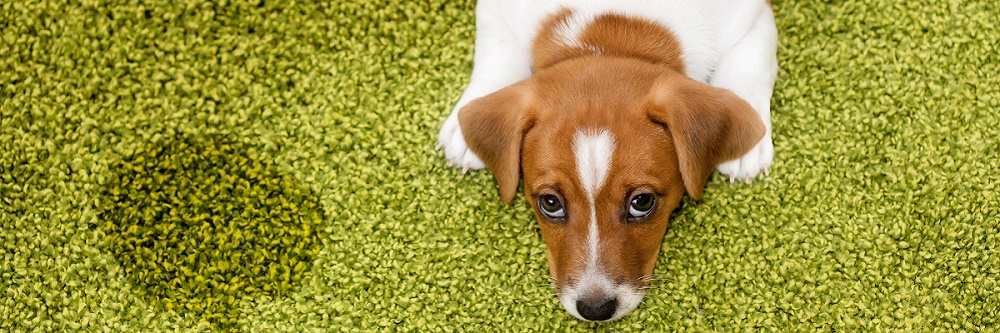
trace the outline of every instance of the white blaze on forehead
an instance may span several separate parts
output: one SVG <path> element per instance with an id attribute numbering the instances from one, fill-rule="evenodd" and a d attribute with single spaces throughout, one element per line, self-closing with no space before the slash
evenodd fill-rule
<path id="1" fill-rule="evenodd" d="M 583 187 L 592 203 L 603 184 L 610 166 L 611 160 L 615 147 L 615 142 L 613 136 L 606 130 L 602 129 L 597 131 L 585 130 L 579 131 L 574 135 L 573 146 L 577 169 Z"/>
<path id="2" fill-rule="evenodd" d="M 574 285 L 569 285 L 559 298 L 565 309 L 576 317 L 585 320 L 579 313 L 576 302 L 586 294 L 598 292 L 614 298 L 627 293 L 621 291 L 624 287 L 616 287 L 603 273 L 598 260 L 599 239 L 596 209 L 596 199 L 607 177 L 616 144 L 614 138 L 608 130 L 604 129 L 578 131 L 573 137 L 573 149 L 579 182 L 586 194 L 589 213 L 586 265 L 585 271 L 578 275 L 578 282 Z M 626 298 L 622 304 L 617 310 L 615 318 L 619 317 L 633 308 Z"/>
<path id="3" fill-rule="evenodd" d="M 581 185 L 586 192 L 591 213 L 588 233 L 589 257 L 588 271 L 596 268 L 597 252 L 599 240 L 595 207 L 596 197 L 600 191 L 609 170 L 615 147 L 615 141 L 612 135 L 605 129 L 594 131 L 583 130 L 578 132 L 574 135 L 573 146 L 577 169 Z"/>
<path id="4" fill-rule="evenodd" d="M 590 214 L 587 246 L 588 250 L 586 270 L 578 278 L 578 284 L 568 285 L 559 297 L 564 308 L 574 316 L 585 321 L 577 309 L 577 301 L 594 292 L 616 299 L 618 305 L 610 321 L 620 318 L 637 307 L 644 294 L 642 290 L 636 290 L 629 284 L 617 285 L 611 281 L 599 266 L 598 256 L 599 242 L 596 208 L 596 199 L 608 175 L 616 145 L 613 135 L 607 129 L 583 130 L 575 133 L 573 141 L 573 150 L 580 183 L 586 193 Z"/>

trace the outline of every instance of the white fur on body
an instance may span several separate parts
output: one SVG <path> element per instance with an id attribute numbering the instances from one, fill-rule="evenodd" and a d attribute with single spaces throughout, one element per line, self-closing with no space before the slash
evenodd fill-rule
<path id="1" fill-rule="evenodd" d="M 690 78 L 729 90 L 745 100 L 756 110 L 766 127 L 766 134 L 749 152 L 740 158 L 720 164 L 717 169 L 732 179 L 749 180 L 770 167 L 773 157 L 771 137 L 770 100 L 778 69 L 776 56 L 777 32 L 771 8 L 764 0 L 620 0 L 616 1 L 576 0 L 547 1 L 539 0 L 480 0 L 476 7 L 477 30 L 473 70 L 470 83 L 441 129 L 438 141 L 450 163 L 466 170 L 484 168 L 485 164 L 467 147 L 458 120 L 458 111 L 472 101 L 527 78 L 531 75 L 531 47 L 544 19 L 564 8 L 571 10 L 573 14 L 556 32 L 559 40 L 567 45 L 582 46 L 578 36 L 598 15 L 609 13 L 622 14 L 659 23 L 668 28 L 681 45 L 685 74 Z M 643 296 L 627 288 L 614 287 L 600 272 L 600 267 L 589 267 L 582 282 L 562 292 L 560 300 L 571 314 L 583 320 L 575 308 L 577 297 L 594 289 L 614 295 L 623 303 L 613 318 L 620 317 L 635 307 Z M 576 153 L 588 163 L 605 163 L 593 153 L 614 149 L 613 139 L 593 134 L 578 134 L 577 143 L 582 151 Z M 596 243 L 598 236 L 595 231 L 590 242 Z M 580 171 L 582 175 L 595 173 Z"/>

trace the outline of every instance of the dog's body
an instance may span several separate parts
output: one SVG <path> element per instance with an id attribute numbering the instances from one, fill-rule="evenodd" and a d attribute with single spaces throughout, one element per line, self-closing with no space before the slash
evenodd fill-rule
<path id="1" fill-rule="evenodd" d="M 551 274 L 562 303 L 572 315 L 585 320 L 616 320 L 636 307 L 643 296 L 672 210 L 678 205 L 685 191 L 697 200 L 714 167 L 731 178 L 749 179 L 768 169 L 773 157 L 770 135 L 770 99 L 777 71 L 777 32 L 769 4 L 762 0 L 649 0 L 600 1 L 480 0 L 477 5 L 477 37 L 472 80 L 441 130 L 439 141 L 451 163 L 466 169 L 490 168 L 497 180 L 503 201 L 511 202 L 523 172 L 525 193 L 534 208 L 547 246 Z"/>

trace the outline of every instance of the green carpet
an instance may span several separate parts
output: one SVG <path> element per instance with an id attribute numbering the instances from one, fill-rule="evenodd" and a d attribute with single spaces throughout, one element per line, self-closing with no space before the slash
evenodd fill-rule
<path id="1" fill-rule="evenodd" d="M 174 2 L 29 0 L 0 2 L 0 331 L 160 332 L 165 331 L 300 332 L 383 331 L 622 331 L 995 332 L 1000 318 L 1000 3 L 994 0 L 773 1 L 781 36 L 779 77 L 773 102 L 776 161 L 769 175 L 750 184 L 730 184 L 716 174 L 700 203 L 686 201 L 666 234 L 656 273 L 665 274 L 640 307 L 621 321 L 605 324 L 582 324 L 563 311 L 548 286 L 545 248 L 528 206 L 520 195 L 513 206 L 503 205 L 488 171 L 463 175 L 434 150 L 437 129 L 469 80 L 474 32 L 473 1 L 265 1 Z"/>

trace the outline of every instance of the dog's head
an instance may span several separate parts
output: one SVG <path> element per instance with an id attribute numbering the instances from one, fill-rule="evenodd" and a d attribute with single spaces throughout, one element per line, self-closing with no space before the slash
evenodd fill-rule
<path id="1" fill-rule="evenodd" d="M 744 154 L 764 135 L 765 127 L 748 103 L 728 91 L 694 81 L 669 68 L 640 60 L 610 57 L 583 57 L 568 60 L 535 73 L 528 79 L 471 102 L 460 111 L 459 120 L 467 143 L 495 175 L 503 202 L 512 201 L 523 173 L 525 195 L 534 209 L 547 248 L 550 273 L 563 307 L 577 318 L 594 321 L 617 319 L 634 309 L 644 296 L 671 213 L 679 204 L 684 193 L 697 200 L 716 165 Z"/>

